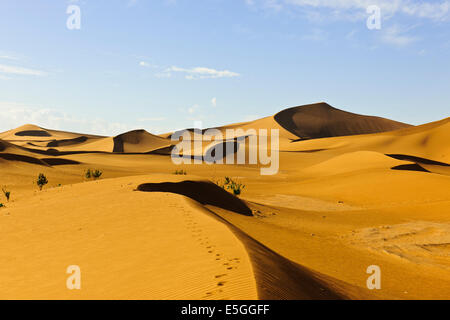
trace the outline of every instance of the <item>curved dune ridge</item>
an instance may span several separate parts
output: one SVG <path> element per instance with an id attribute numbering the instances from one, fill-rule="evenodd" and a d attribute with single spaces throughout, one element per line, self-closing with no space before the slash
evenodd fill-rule
<path id="1" fill-rule="evenodd" d="M 154 192 L 169 192 L 183 195 L 195 200 L 204 205 L 210 205 L 215 206 L 245 215 L 252 216 L 252 212 L 244 202 L 213 183 L 205 181 L 185 181 L 174 183 L 170 182 L 158 183 L 148 183 L 139 185 L 137 189 L 139 191 Z"/>
<path id="2" fill-rule="evenodd" d="M 274 117 L 278 124 L 301 139 L 314 139 L 327 137 L 344 136 L 391 131 L 411 126 L 410 125 L 383 118 L 371 116 L 360 115 L 340 110 L 323 102 L 318 104 L 305 105 L 286 109 L 276 114 Z"/>
<path id="3" fill-rule="evenodd" d="M 152 134 L 146 131 L 141 129 L 142 130 L 134 130 L 117 136 L 113 138 L 114 143 L 113 152 L 122 153 L 146 153 L 166 147 L 170 146 L 171 144 L 170 140 Z"/>
<path id="4" fill-rule="evenodd" d="M 26 124 L 17 128 L 0 133 L 0 139 L 12 141 L 30 140 L 31 141 L 48 141 L 70 139 L 79 138 L 82 134 L 64 131 L 47 129 L 42 127 L 30 124 Z M 102 136 L 89 134 L 85 135 L 88 138 L 102 138 Z"/>

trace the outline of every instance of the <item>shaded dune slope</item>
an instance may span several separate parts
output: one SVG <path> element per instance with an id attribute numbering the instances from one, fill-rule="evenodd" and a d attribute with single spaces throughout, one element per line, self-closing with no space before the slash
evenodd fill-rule
<path id="1" fill-rule="evenodd" d="M 17 146 L 11 143 L 1 140 L 0 141 L 0 159 L 11 161 L 15 161 L 46 166 L 65 165 L 71 165 L 80 164 L 80 162 L 73 160 L 61 158 L 43 158 L 41 159 L 36 157 L 32 149 L 28 149 L 23 147 Z M 42 154 L 47 154 L 46 152 Z"/>
<path id="2" fill-rule="evenodd" d="M 142 184 L 138 186 L 137 191 L 154 192 L 167 192 L 179 194 L 186 196 L 204 205 L 211 205 L 248 216 L 252 216 L 252 212 L 244 202 L 213 183 L 204 181 L 185 181 L 177 183 L 173 182 L 153 183 Z"/>
<path id="3" fill-rule="evenodd" d="M 325 277 L 316 273 L 278 254 L 261 243 L 247 235 L 245 233 L 222 218 L 221 219 L 225 222 L 244 244 L 249 254 L 255 275 L 259 299 L 264 300 L 338 300 L 348 299 L 347 297 L 339 293 L 326 282 L 333 282 L 333 279 L 321 280 Z"/>
<path id="4" fill-rule="evenodd" d="M 450 164 L 433 160 L 410 155 L 396 154 L 385 154 L 388 156 L 395 159 L 413 162 L 412 164 L 408 164 L 400 165 L 393 167 L 390 169 L 397 170 L 416 171 L 423 172 L 450 175 Z"/>
<path id="5" fill-rule="evenodd" d="M 411 125 L 378 117 L 360 115 L 340 110 L 330 106 L 326 103 L 318 103 L 314 104 L 301 106 L 286 109 L 276 114 L 274 117 L 277 123 L 285 129 L 299 137 L 302 140 L 341 136 L 376 133 L 395 130 L 408 127 Z"/>

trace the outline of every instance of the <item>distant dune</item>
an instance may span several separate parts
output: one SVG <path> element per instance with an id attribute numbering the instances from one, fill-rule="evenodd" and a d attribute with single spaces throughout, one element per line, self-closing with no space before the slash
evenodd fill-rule
<path id="1" fill-rule="evenodd" d="M 305 105 L 286 109 L 276 114 L 274 118 L 282 127 L 296 135 L 301 139 L 314 139 L 328 137 L 345 136 L 390 131 L 410 127 L 410 125 L 378 117 L 360 115 L 340 110 L 330 106 L 326 103 L 316 103 L 318 104 Z"/>
<path id="2" fill-rule="evenodd" d="M 128 153 L 145 153 L 153 151 L 162 148 L 170 146 L 172 144 L 170 140 L 152 134 L 144 130 L 134 130 L 114 137 L 114 147 L 113 152 Z"/>

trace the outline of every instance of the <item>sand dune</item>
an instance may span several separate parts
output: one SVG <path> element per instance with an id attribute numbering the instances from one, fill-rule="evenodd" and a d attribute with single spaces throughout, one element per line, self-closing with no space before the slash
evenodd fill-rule
<path id="1" fill-rule="evenodd" d="M 320 103 L 307 105 L 286 109 L 276 114 L 274 118 L 282 127 L 298 136 L 301 139 L 314 139 L 328 137 L 343 136 L 382 132 L 395 130 L 407 127 L 410 125 L 379 117 L 365 116 L 351 113 L 334 108 L 327 104 L 328 103 Z"/>
<path id="2" fill-rule="evenodd" d="M 287 146 L 286 151 L 301 152 L 312 150 L 316 150 L 338 154 L 361 150 L 374 151 L 385 154 L 401 154 L 409 156 L 413 156 L 446 163 L 450 163 L 450 146 L 448 143 L 448 136 L 450 129 L 450 117 L 433 123 L 383 133 L 360 135 L 344 137 L 336 137 L 295 142 Z"/>
<path id="3" fill-rule="evenodd" d="M 316 177 L 324 175 L 332 175 L 363 170 L 381 168 L 391 168 L 395 166 L 403 165 L 407 162 L 395 159 L 377 152 L 369 151 L 357 151 L 340 155 L 314 165 L 301 171 Z"/>
<path id="4" fill-rule="evenodd" d="M 144 130 L 134 130 L 114 137 L 114 147 L 113 152 L 128 153 L 146 153 L 162 148 L 170 146 L 172 144 L 171 141 L 152 134 Z"/>
<path id="5" fill-rule="evenodd" d="M 67 132 L 26 125 L 0 134 L 0 186 L 12 191 L 9 203 L 0 192 L 0 216 L 2 252 L 0 256 L 0 296 L 4 298 L 69 299 L 440 299 L 450 297 L 448 239 L 450 203 L 450 118 L 418 126 L 411 126 L 386 119 L 352 114 L 321 103 L 282 110 L 274 116 L 215 128 L 225 135 L 227 129 L 242 129 L 227 140 L 215 140 L 214 145 L 233 144 L 234 153 L 238 148 L 235 138 L 245 136 L 247 152 L 250 131 L 260 135 L 259 129 L 278 129 L 280 133 L 280 170 L 275 176 L 261 176 L 259 165 L 174 165 L 169 157 L 173 144 L 170 133 L 157 136 L 143 130 L 135 130 L 113 137 Z M 72 264 L 80 265 L 82 272 L 82 291 L 66 290 L 66 267 Z M 209 181 L 218 181 L 226 176 L 246 184 L 242 194 L 237 198 Z M 367 290 L 367 266 L 376 264 L 382 268 L 382 290 Z M 185 156 L 196 158 L 215 152 L 208 141 L 197 150 L 185 150 Z M 103 173 L 99 181 L 89 181 L 85 176 L 86 169 L 100 169 Z M 50 182 L 39 192 L 35 181 L 38 173 L 44 173 Z M 186 171 L 187 175 L 173 175 L 179 169 Z"/>
<path id="6" fill-rule="evenodd" d="M 81 134 L 63 131 L 46 129 L 35 125 L 30 124 L 26 124 L 17 128 L 1 133 L 0 134 L 0 139 L 12 141 L 19 141 L 23 140 L 32 141 L 45 141 L 60 140 L 80 138 Z M 99 138 L 102 136 L 88 134 L 90 135 L 83 135 L 89 138 Z"/>

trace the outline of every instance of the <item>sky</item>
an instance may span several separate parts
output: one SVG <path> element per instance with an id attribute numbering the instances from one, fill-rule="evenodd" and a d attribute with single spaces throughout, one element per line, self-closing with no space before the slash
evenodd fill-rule
<path id="1" fill-rule="evenodd" d="M 52 129 L 109 135 L 142 128 L 153 133 L 162 133 L 194 126 L 194 122 L 201 121 L 203 127 L 222 125 L 270 116 L 288 107 L 324 101 L 337 108 L 356 113 L 380 116 L 413 124 L 420 124 L 450 117 L 450 0 L 427 1 L 409 0 L 110 0 L 1 0 L 0 5 L 0 132 L 28 123 Z M 367 8 L 374 5 L 380 10 L 380 28 L 367 28 L 374 11 L 367 12 Z"/>

